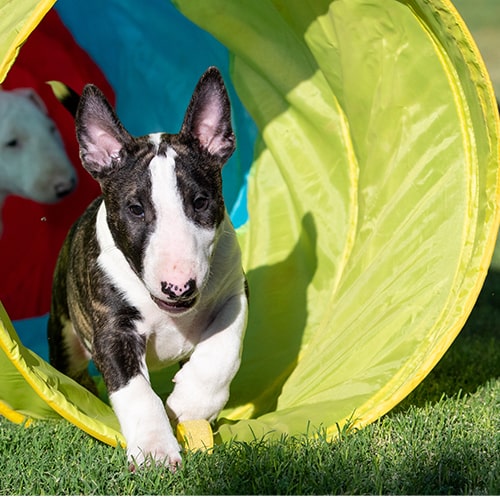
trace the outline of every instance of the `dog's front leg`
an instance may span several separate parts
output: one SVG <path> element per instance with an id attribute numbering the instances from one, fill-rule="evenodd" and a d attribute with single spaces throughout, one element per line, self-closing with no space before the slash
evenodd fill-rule
<path id="1" fill-rule="evenodd" d="M 118 335 L 108 336 L 103 335 L 94 343 L 96 358 L 96 363 L 101 371 L 108 390 L 111 403 L 119 421 L 122 432 L 126 440 L 128 457 L 131 467 L 145 463 L 165 464 L 174 470 L 181 462 L 180 447 L 174 435 L 164 407 L 161 400 L 151 387 L 145 361 L 145 351 L 143 339 L 139 336 L 132 335 L 122 332 Z"/>
<path id="2" fill-rule="evenodd" d="M 181 464 L 180 447 L 173 433 L 162 402 L 152 389 L 148 380 L 142 375 L 138 375 L 132 379 L 125 386 L 110 394 L 110 399 L 114 410 L 119 420 L 122 432 L 127 442 L 127 453 L 131 466 L 134 462 L 139 465 L 150 462 L 167 465 L 174 470 Z"/>
<path id="3" fill-rule="evenodd" d="M 247 320 L 247 298 L 243 293 L 229 299 L 201 338 L 190 358 L 174 377 L 175 387 L 166 404 L 167 411 L 172 421 L 180 422 L 199 419 L 214 420 L 225 405 L 229 397 L 229 386 L 240 365 L 241 348 Z"/>

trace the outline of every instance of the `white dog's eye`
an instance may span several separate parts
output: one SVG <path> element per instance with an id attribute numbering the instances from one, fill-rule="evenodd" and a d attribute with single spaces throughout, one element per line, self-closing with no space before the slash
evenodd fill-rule
<path id="1" fill-rule="evenodd" d="M 140 218 L 144 218 L 144 210 L 142 206 L 138 204 L 133 204 L 128 207 L 130 213 L 135 217 Z"/>
<path id="2" fill-rule="evenodd" d="M 9 141 L 5 143 L 5 146 L 9 148 L 16 148 L 20 146 L 20 141 L 16 138 L 14 138 Z"/>

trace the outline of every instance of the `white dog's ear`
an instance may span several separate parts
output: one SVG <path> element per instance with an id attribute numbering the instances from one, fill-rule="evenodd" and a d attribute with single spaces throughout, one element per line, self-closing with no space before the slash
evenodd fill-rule
<path id="1" fill-rule="evenodd" d="M 231 155 L 235 148 L 235 138 L 232 130 L 231 119 L 230 101 L 221 75 L 218 69 L 211 66 L 201 77 L 195 89 L 186 113 L 180 134 L 196 139 L 201 149 L 218 158 L 221 162 L 225 162 Z"/>
<path id="2" fill-rule="evenodd" d="M 120 122 L 116 114 L 102 92 L 95 85 L 85 85 L 76 114 L 76 129 L 80 150 L 80 155 L 83 165 L 90 174 L 97 179 L 104 177 L 116 166 L 120 164 L 122 148 L 133 139 Z"/>
<path id="3" fill-rule="evenodd" d="M 17 88 L 10 91 L 27 99 L 38 108 L 45 114 L 48 114 L 47 107 L 42 99 L 33 88 Z"/>

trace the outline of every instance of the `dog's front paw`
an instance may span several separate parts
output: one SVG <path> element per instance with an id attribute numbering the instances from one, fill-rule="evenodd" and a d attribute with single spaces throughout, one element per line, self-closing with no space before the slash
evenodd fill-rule
<path id="1" fill-rule="evenodd" d="M 158 440 L 159 439 L 150 439 L 145 442 L 137 443 L 127 447 L 127 453 L 130 471 L 135 472 L 139 467 L 154 466 L 164 466 L 169 468 L 172 472 L 176 472 L 180 467 L 182 463 L 182 459 L 180 453 L 180 446 L 175 438 Z"/>
<path id="2" fill-rule="evenodd" d="M 110 399 L 120 422 L 122 433 L 126 440 L 129 463 L 132 470 L 144 465 L 166 465 L 172 470 L 176 470 L 181 462 L 180 452 L 181 448 L 174 435 L 161 400 L 152 390 L 148 380 L 141 376 L 137 376 L 124 387 L 110 394 Z"/>

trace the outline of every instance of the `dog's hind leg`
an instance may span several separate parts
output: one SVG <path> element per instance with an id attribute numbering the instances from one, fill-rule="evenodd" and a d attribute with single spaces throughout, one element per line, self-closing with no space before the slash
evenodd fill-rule
<path id="1" fill-rule="evenodd" d="M 51 314 L 49 322 L 49 356 L 51 365 L 76 381 L 93 393 L 98 394 L 95 383 L 88 371 L 88 367 L 91 357 L 89 352 L 75 332 L 71 321 L 67 318 L 53 318 Z"/>
<path id="2" fill-rule="evenodd" d="M 68 314 L 61 311 L 55 312 L 58 308 L 53 306 L 49 317 L 48 328 L 49 354 L 49 360 L 52 366 L 79 383 L 93 393 L 97 395 L 97 389 L 95 384 L 88 371 L 88 366 L 91 355 L 75 332 L 71 321 Z"/>
<path id="3" fill-rule="evenodd" d="M 71 320 L 67 302 L 68 293 L 65 268 L 69 245 L 67 241 L 62 249 L 54 277 L 51 308 L 47 329 L 49 349 L 49 360 L 52 366 L 75 380 L 92 392 L 98 394 L 95 384 L 88 372 L 88 365 L 91 357 L 90 353 L 76 333 Z"/>

